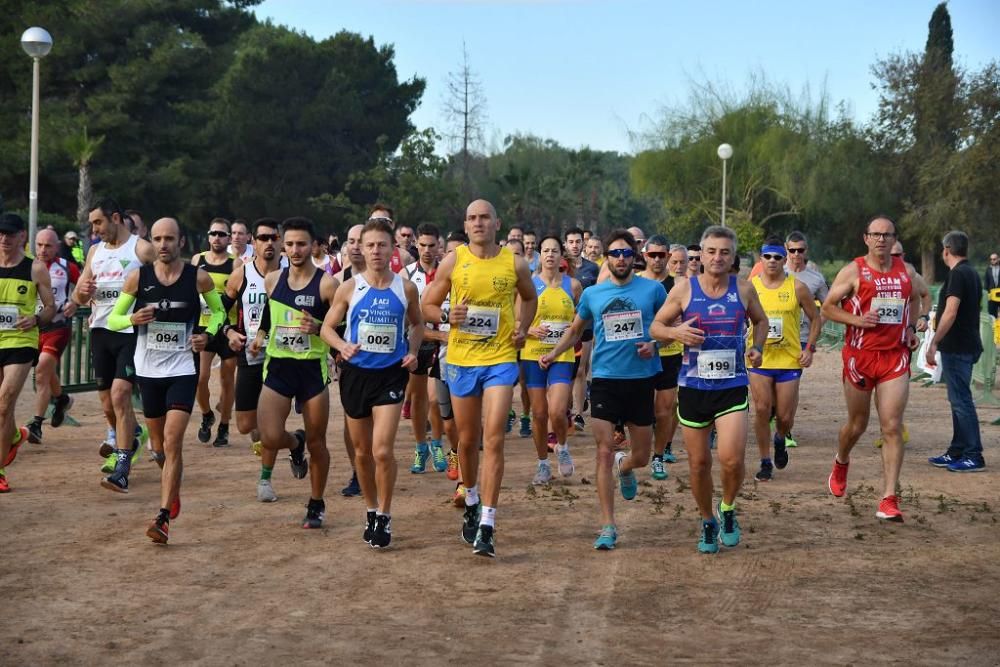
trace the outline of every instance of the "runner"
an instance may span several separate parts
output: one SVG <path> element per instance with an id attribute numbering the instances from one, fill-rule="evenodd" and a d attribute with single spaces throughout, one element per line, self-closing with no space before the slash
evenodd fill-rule
<path id="1" fill-rule="evenodd" d="M 80 270 L 76 263 L 60 258 L 58 251 L 59 241 L 56 232 L 46 229 L 37 231 L 35 242 L 36 248 L 36 258 L 47 266 L 51 283 L 55 309 L 55 314 L 50 324 L 39 327 L 39 352 L 38 363 L 35 369 L 35 418 L 27 425 L 29 442 L 37 444 L 42 443 L 42 426 L 51 401 L 53 405 L 52 426 L 57 429 L 63 422 L 67 411 L 72 404 L 72 396 L 63 393 L 59 377 L 59 360 L 70 340 L 70 324 L 77 308 L 76 304 L 68 299 L 73 287 L 79 281 Z M 36 304 L 39 310 L 44 306 L 39 299 Z"/>
<path id="2" fill-rule="evenodd" d="M 227 249 L 227 253 L 240 260 L 245 263 L 251 262 L 254 257 L 254 247 L 250 240 L 250 229 L 248 223 L 242 219 L 235 219 L 231 225 L 231 242 Z"/>
<path id="3" fill-rule="evenodd" d="M 334 277 L 341 285 L 355 275 L 364 271 L 366 266 L 361 244 L 361 233 L 364 226 L 359 224 L 353 226 L 348 230 L 347 239 L 344 249 L 347 265 Z M 347 485 L 341 490 L 341 494 L 346 497 L 359 496 L 361 492 L 357 477 L 355 465 L 355 453 L 346 420 L 343 427 L 343 438 L 352 471 L 352 475 Z M 343 337 L 346 327 L 345 323 L 340 323 L 338 333 Z M 339 353 L 332 349 L 335 358 L 339 365 Z"/>
<path id="4" fill-rule="evenodd" d="M 457 482 L 452 498 L 452 503 L 459 508 L 465 508 L 466 489 L 461 480 L 458 453 L 458 431 L 455 421 L 450 391 L 445 379 L 448 375 L 447 368 L 447 348 L 450 326 L 447 321 L 442 321 L 437 331 L 431 330 L 426 331 L 424 336 L 437 337 L 441 340 L 436 364 L 429 374 L 434 378 L 434 397 L 450 447 L 447 457 L 446 475 L 449 480 Z M 445 246 L 447 254 L 454 254 L 456 247 L 468 244 L 468 236 L 462 231 L 453 231 L 448 236 Z M 442 320 L 447 320 L 450 309 L 450 300 L 447 294 L 441 305 Z"/>
<path id="5" fill-rule="evenodd" d="M 406 265 L 411 263 L 416 260 L 410 254 L 407 249 L 400 247 L 397 242 L 397 246 L 394 248 L 390 262 L 390 268 L 394 273 L 398 273 L 403 270 Z M 392 207 L 380 202 L 373 205 L 369 213 L 368 221 L 377 220 L 384 220 L 395 229 L 394 213 Z M 412 229 L 410 233 L 412 237 Z"/>
<path id="6" fill-rule="evenodd" d="M 687 276 L 689 279 L 698 275 L 702 272 L 702 249 L 700 244 L 692 244 L 687 246 L 688 257 Z"/>
<path id="7" fill-rule="evenodd" d="M 166 544 L 169 538 L 169 521 L 178 517 L 181 508 L 180 487 L 183 471 L 182 452 L 184 433 L 190 419 L 198 377 L 196 356 L 224 322 L 225 312 L 209 273 L 183 262 L 180 256 L 182 238 L 179 224 L 173 218 L 163 218 L 152 224 L 151 239 L 158 258 L 154 264 L 144 266 L 128 275 L 107 321 L 110 329 L 115 331 L 134 327 L 137 333 L 134 361 L 154 457 L 161 469 L 161 506 L 158 514 L 145 533 L 155 543 Z M 203 330 L 198 324 L 201 315 L 200 294 L 212 312 L 207 328 Z M 110 478 L 102 483 L 106 488 L 124 493 L 128 491 L 127 483 L 122 487 Z"/>
<path id="8" fill-rule="evenodd" d="M 25 223 L 21 217 L 12 213 L 0 215 L 0 494 L 11 491 L 4 469 L 13 462 L 19 449 L 28 438 L 28 429 L 16 425 L 15 410 L 17 400 L 28 379 L 28 374 L 37 361 L 39 344 L 39 326 L 47 326 L 56 312 L 48 270 L 45 263 L 25 256 Z M 35 304 L 41 300 L 40 310 Z"/>
<path id="9" fill-rule="evenodd" d="M 328 252 L 328 239 L 320 237 L 314 241 L 314 245 L 312 253 L 312 259 L 314 266 L 331 275 L 338 273 L 333 267 L 333 261 Z"/>
<path id="10" fill-rule="evenodd" d="M 477 199 L 466 208 L 465 230 L 470 240 L 469 246 L 460 246 L 441 263 L 434 279 L 425 292 L 423 308 L 427 322 L 443 322 L 441 305 L 447 295 L 450 299 L 448 382 L 459 433 L 459 459 L 463 478 L 468 486 L 462 536 L 477 555 L 495 557 L 495 516 L 504 466 L 503 454 L 505 421 L 511 406 L 514 383 L 517 378 L 516 350 L 522 346 L 528 325 L 533 321 L 537 303 L 534 286 L 526 263 L 495 242 L 500 222 L 491 203 Z M 479 452 L 480 434 L 484 450 L 481 504 L 479 493 Z M 514 313 L 515 293 L 522 298 L 520 313 Z"/>
<path id="11" fill-rule="evenodd" d="M 338 285 L 335 279 L 312 266 L 311 251 L 315 233 L 312 221 L 295 216 L 282 222 L 282 241 L 290 266 L 265 276 L 268 308 L 261 326 L 248 351 L 253 355 L 257 355 L 267 341 L 264 369 L 264 383 L 258 403 L 258 423 L 264 448 L 272 450 L 290 449 L 289 459 L 294 476 L 300 479 L 310 475 L 311 493 L 302 527 L 312 529 L 321 528 L 325 514 L 324 494 L 329 468 L 329 454 L 326 444 L 326 434 L 329 418 L 328 366 L 326 360 L 329 348 L 320 336 L 321 324 L 326 315 Z M 305 429 L 289 433 L 284 429 L 294 399 L 300 404 Z M 305 458 L 306 447 L 312 460 Z"/>
<path id="12" fill-rule="evenodd" d="M 523 380 L 529 394 L 534 426 L 533 439 L 538 459 L 536 474 L 532 483 L 536 485 L 548 484 L 554 478 L 548 456 L 547 434 L 551 428 L 555 435 L 555 451 L 560 474 L 565 478 L 573 475 L 575 467 L 569 451 L 567 414 L 571 397 L 574 361 L 573 346 L 577 340 L 571 341 L 564 352 L 549 363 L 548 368 L 542 368 L 538 360 L 553 349 L 572 322 L 583 288 L 578 281 L 564 273 L 561 266 L 565 249 L 558 236 L 546 235 L 541 240 L 539 273 L 532 278 L 537 294 L 538 306 L 520 357 Z"/>
<path id="13" fill-rule="evenodd" d="M 704 273 L 676 284 L 651 328 L 651 334 L 660 342 L 680 341 L 685 345 L 679 380 L 677 411 L 688 456 L 691 488 L 702 518 L 698 550 L 703 553 L 716 553 L 721 529 L 721 540 L 726 547 L 739 545 L 741 533 L 734 506 L 744 477 L 744 459 L 748 429 L 747 416 L 748 404 L 746 359 L 755 368 L 760 366 L 768 321 L 751 284 L 730 273 L 737 251 L 735 232 L 729 228 L 711 225 L 704 231 L 699 245 L 701 255 L 705 258 Z M 717 432 L 717 450 L 721 468 L 722 494 L 717 520 L 713 504 L 712 458 L 709 443 L 709 432 L 713 424 Z M 755 328 L 751 348 L 745 352 L 745 323 L 748 317 Z M 672 326 L 678 317 L 684 318 L 680 325 Z"/>
<path id="14" fill-rule="evenodd" d="M 226 327 L 225 332 L 230 348 L 237 353 L 237 372 L 235 386 L 236 425 L 241 434 L 250 434 L 252 451 L 262 458 L 260 475 L 257 484 L 257 499 L 261 502 L 274 502 L 278 499 L 270 480 L 277 457 L 277 450 L 263 449 L 257 419 L 257 406 L 263 385 L 264 353 L 251 354 L 246 343 L 255 339 L 267 307 L 266 275 L 279 269 L 278 245 L 279 239 L 279 222 L 272 218 L 260 218 L 254 224 L 252 259 L 234 270 L 227 281 L 223 304 L 227 311 L 232 303 L 239 303 L 239 317 L 236 327 Z"/>
<path id="15" fill-rule="evenodd" d="M 609 279 L 583 291 L 574 320 L 554 348 L 540 358 L 539 365 L 546 370 L 569 349 L 586 328 L 593 327 L 595 334 L 593 369 L 591 425 L 597 445 L 597 487 L 601 510 L 602 527 L 594 544 L 596 550 L 615 549 L 618 530 L 615 522 L 612 460 L 623 499 L 635 499 L 638 486 L 634 471 L 649 462 L 654 415 L 654 378 L 662 369 L 656 354 L 656 343 L 649 337 L 649 325 L 667 297 L 663 286 L 657 282 L 632 275 L 636 248 L 633 235 L 625 229 L 615 229 L 604 240 L 607 267 L 611 273 Z M 630 452 L 613 451 L 613 435 L 615 423 L 627 424 L 632 443 Z"/>
<path id="16" fill-rule="evenodd" d="M 523 235 L 524 257 L 532 274 L 537 272 L 540 260 L 540 254 L 538 248 L 538 238 L 536 232 L 530 229 L 524 231 Z"/>
<path id="17" fill-rule="evenodd" d="M 355 450 L 355 465 L 367 509 L 363 540 L 374 548 L 387 548 L 391 541 L 391 504 L 397 473 L 394 446 L 406 385 L 411 373 L 416 371 L 424 330 L 417 287 L 388 268 L 393 246 L 392 227 L 383 220 L 366 223 L 361 234 L 366 263 L 365 271 L 355 275 L 339 287 L 322 327 L 322 340 L 340 352 L 343 361 L 341 375 L 341 398 Z M 338 334 L 335 327 L 346 318 L 347 325 L 344 338 Z M 436 243 L 437 231 L 433 229 L 431 248 Z M 422 226 L 421 238 L 426 241 L 427 228 Z M 422 260 L 428 248 L 424 243 L 421 247 Z"/>
<path id="18" fill-rule="evenodd" d="M 850 452 L 868 426 L 873 389 L 882 434 L 883 492 L 876 515 L 879 519 L 903 522 L 896 490 L 903 458 L 902 421 L 908 397 L 910 353 L 918 345 L 915 323 L 919 309 L 919 294 L 913 287 L 913 273 L 902 260 L 891 256 L 891 248 L 897 237 L 895 224 L 886 216 L 877 216 L 867 223 L 863 237 L 868 249 L 867 254 L 854 260 L 839 272 L 822 307 L 825 318 L 847 325 L 843 352 L 843 381 L 848 420 L 839 432 L 838 448 L 828 485 L 833 496 L 842 497 L 846 491 Z"/>
<path id="19" fill-rule="evenodd" d="M 134 355 L 136 342 L 134 330 L 130 327 L 120 331 L 112 331 L 108 326 L 107 321 L 127 277 L 143 264 L 151 264 L 157 254 L 149 242 L 128 232 L 120 207 L 110 198 L 102 201 L 88 213 L 91 227 L 101 240 L 90 247 L 84 269 L 71 299 L 79 305 L 91 305 L 90 336 L 91 361 L 99 396 L 109 426 L 109 434 L 99 451 L 106 461 L 101 471 L 112 474 L 108 479 L 121 490 L 127 489 L 129 469 L 140 457 L 142 443 L 149 431 L 137 425 L 132 403 L 132 392 L 135 379 Z M 119 443 L 131 443 L 126 447 L 119 448 Z"/>
<path id="20" fill-rule="evenodd" d="M 585 430 L 586 424 L 582 413 L 586 411 L 589 381 L 591 373 L 591 355 L 593 347 L 593 329 L 587 329 L 581 334 L 579 363 L 574 381 L 572 403 L 574 409 L 573 422 L 575 429 L 581 432 Z M 571 272 L 574 278 L 578 280 L 584 290 L 596 283 L 602 267 L 583 257 L 582 252 L 584 245 L 583 237 L 584 231 L 578 227 L 573 227 L 566 231 L 563 237 L 568 261 L 572 266 Z"/>
<path id="21" fill-rule="evenodd" d="M 784 469 L 789 461 L 786 439 L 793 425 L 799 397 L 799 387 L 802 369 L 811 365 L 821 324 L 813 296 L 807 286 L 793 276 L 785 274 L 786 250 L 779 237 L 770 237 L 761 248 L 762 273 L 750 281 L 768 318 L 768 330 L 763 351 L 763 360 L 759 368 L 751 369 L 749 377 L 755 410 L 754 430 L 760 455 L 760 468 L 754 477 L 759 481 L 770 481 L 773 475 L 773 468 Z M 804 347 L 800 342 L 799 329 L 804 315 L 810 323 L 808 336 Z M 771 441 L 770 424 L 772 409 L 777 417 L 773 439 L 774 459 L 772 464 L 770 451 Z"/>

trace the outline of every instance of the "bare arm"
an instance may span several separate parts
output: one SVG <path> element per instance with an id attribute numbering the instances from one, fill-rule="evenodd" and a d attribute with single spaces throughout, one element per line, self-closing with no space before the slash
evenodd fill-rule
<path id="1" fill-rule="evenodd" d="M 156 258 L 156 250 L 150 242 L 140 238 L 136 244 L 136 254 L 142 263 L 147 264 L 152 264 Z"/>
<path id="2" fill-rule="evenodd" d="M 416 287 L 411 281 L 404 279 L 404 289 L 407 299 L 407 317 L 410 328 L 408 339 L 408 353 L 402 360 L 401 365 L 407 368 L 411 371 L 416 370 L 418 361 L 417 356 L 418 351 L 423 341 L 426 330 L 421 310 L 418 291 Z"/>
<path id="3" fill-rule="evenodd" d="M 346 315 L 351 295 L 355 287 L 355 280 L 351 278 L 337 288 L 331 305 L 321 326 L 320 335 L 323 341 L 339 352 L 345 360 L 350 360 L 359 349 L 361 345 L 349 343 L 342 338 L 336 330 Z"/>
<path id="4" fill-rule="evenodd" d="M 849 313 L 840 306 L 841 302 L 855 293 L 858 288 L 858 274 L 857 265 L 852 262 L 841 269 L 833 283 L 822 306 L 821 313 L 826 319 L 843 324 L 864 328 L 872 328 L 878 323 L 877 313 L 871 318 L 856 315 Z"/>
<path id="5" fill-rule="evenodd" d="M 522 346 L 528 328 L 534 319 L 537 308 L 537 294 L 531 276 L 530 270 L 523 258 L 515 257 L 515 269 L 517 277 L 516 288 L 521 301 L 514 337 L 516 347 Z"/>
<path id="6" fill-rule="evenodd" d="M 753 337 L 752 346 L 747 356 L 754 368 L 760 367 L 763 359 L 763 347 L 766 342 L 769 322 L 766 313 L 761 305 L 756 290 L 749 281 L 739 279 L 739 288 L 741 297 L 744 301 L 747 314 L 753 326 Z"/>
<path id="7" fill-rule="evenodd" d="M 56 313 L 49 272 L 44 263 L 38 260 L 34 260 L 32 264 L 32 279 L 36 286 L 36 293 L 43 306 L 41 310 L 33 316 L 36 319 L 32 326 L 39 325 L 47 325 L 52 319 Z"/>
<path id="8" fill-rule="evenodd" d="M 810 322 L 809 332 L 805 348 L 801 351 L 799 359 L 800 365 L 804 367 L 811 366 L 814 348 L 822 327 L 822 322 L 811 293 L 806 285 L 799 280 L 795 280 L 796 295 L 801 308 Z"/>
<path id="9" fill-rule="evenodd" d="M 544 355 L 539 359 L 539 363 L 543 368 L 547 368 L 553 360 L 573 346 L 582 333 L 586 325 L 591 320 L 585 320 L 576 314 L 572 323 L 563 333 L 559 341 L 552 350 Z"/>
<path id="10" fill-rule="evenodd" d="M 441 305 L 449 293 L 451 286 L 451 275 L 455 262 L 455 253 L 449 253 L 441 262 L 435 274 L 435 278 L 426 286 L 422 299 L 421 307 L 425 322 L 440 323 L 444 322 L 442 312 Z M 457 304 L 451 304 L 453 309 Z"/>
<path id="11" fill-rule="evenodd" d="M 96 251 L 98 245 L 94 244 L 89 249 L 84 268 L 82 272 L 75 288 L 70 296 L 71 300 L 80 305 L 86 306 L 90 303 L 93 295 L 96 290 L 96 282 L 92 268 L 92 258 Z"/>

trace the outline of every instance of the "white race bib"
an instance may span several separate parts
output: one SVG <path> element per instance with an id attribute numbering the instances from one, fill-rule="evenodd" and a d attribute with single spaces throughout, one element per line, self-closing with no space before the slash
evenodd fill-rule
<path id="1" fill-rule="evenodd" d="M 278 350 L 294 353 L 308 353 L 311 349 L 311 338 L 308 334 L 301 332 L 297 326 L 292 327 L 286 326 L 278 326 L 276 329 L 276 346 Z"/>
<path id="2" fill-rule="evenodd" d="M 905 306 L 905 300 L 897 298 L 887 298 L 877 297 L 872 299 L 871 304 L 872 309 L 879 315 L 879 324 L 898 324 L 902 323 L 903 314 Z"/>
<path id="3" fill-rule="evenodd" d="M 541 341 L 542 345 L 553 346 L 557 345 L 566 329 L 570 326 L 570 322 L 566 321 L 546 321 L 544 320 L 539 323 L 543 326 L 548 328 L 548 332 Z"/>
<path id="4" fill-rule="evenodd" d="M 248 365 L 259 365 L 263 363 L 265 359 L 266 337 L 264 347 L 258 355 L 252 355 L 249 350 L 249 343 L 255 339 L 260 327 L 260 323 L 261 307 L 253 307 L 244 313 L 244 319 L 247 333 L 245 355 Z"/>
<path id="5" fill-rule="evenodd" d="M 462 323 L 459 328 L 461 332 L 477 336 L 490 337 L 496 336 L 499 326 L 500 312 L 499 307 L 491 307 L 475 306 L 469 305 L 466 318 Z"/>
<path id="6" fill-rule="evenodd" d="M 368 352 L 389 354 L 395 351 L 398 332 L 395 324 L 380 324 L 361 322 L 358 326 L 358 340 L 362 351 Z"/>
<path id="7" fill-rule="evenodd" d="M 730 349 L 726 350 L 703 350 L 699 352 L 697 361 L 698 375 L 700 379 L 730 379 L 735 377 L 736 371 L 736 350 Z"/>
<path id="8" fill-rule="evenodd" d="M 154 321 L 147 324 L 146 349 L 168 352 L 182 352 L 189 349 L 189 342 L 186 330 L 186 324 L 182 322 L 160 322 Z"/>
<path id="9" fill-rule="evenodd" d="M 94 302 L 98 305 L 113 305 L 121 293 L 124 281 L 114 281 L 112 282 L 106 282 L 98 284 L 94 297 Z"/>
<path id="10" fill-rule="evenodd" d="M 20 315 L 18 307 L 6 305 L 7 306 L 0 306 L 0 330 L 13 330 Z"/>
<path id="11" fill-rule="evenodd" d="M 783 338 L 783 317 L 779 316 L 780 317 L 768 317 L 768 331 L 767 340 L 779 340 Z"/>
<path id="12" fill-rule="evenodd" d="M 610 313 L 606 313 L 602 317 L 605 341 L 613 342 L 637 339 L 641 339 L 644 334 L 641 311 L 634 310 Z"/>

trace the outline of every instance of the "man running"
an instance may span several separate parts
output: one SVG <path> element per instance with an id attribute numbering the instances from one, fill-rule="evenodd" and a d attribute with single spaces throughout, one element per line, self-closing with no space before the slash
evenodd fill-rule
<path id="1" fill-rule="evenodd" d="M 692 244 L 687 246 L 688 257 L 687 276 L 689 279 L 698 275 L 702 272 L 702 250 L 700 244 Z"/>
<path id="2" fill-rule="evenodd" d="M 236 354 L 229 346 L 228 341 L 221 337 L 213 337 L 201 352 L 197 396 L 197 401 L 202 414 L 201 424 L 198 431 L 198 440 L 207 444 L 211 438 L 211 429 L 216 419 L 211 407 L 209 383 L 214 359 L 217 354 L 222 362 L 219 373 L 221 390 L 217 407 L 220 412 L 219 423 L 213 447 L 229 447 L 229 428 L 234 399 L 236 365 Z M 230 223 L 222 217 L 211 220 L 209 232 L 209 251 L 192 256 L 191 264 L 206 271 L 215 283 L 217 293 L 221 296 L 226 292 L 226 284 L 234 270 L 242 265 L 242 261 L 227 253 L 227 244 L 230 237 Z M 207 327 L 211 315 L 208 306 L 204 303 L 199 327 Z M 228 324 L 233 325 L 237 321 L 235 308 L 228 312 Z"/>
<path id="3" fill-rule="evenodd" d="M 749 377 L 755 409 L 754 430 L 760 455 L 760 468 L 754 477 L 759 481 L 770 481 L 773 475 L 773 468 L 784 469 L 789 461 L 786 445 L 786 439 L 792 428 L 799 398 L 799 385 L 803 368 L 810 367 L 821 325 L 813 296 L 806 285 L 790 274 L 785 274 L 786 250 L 779 237 L 770 237 L 761 248 L 762 272 L 750 281 L 769 320 L 761 367 L 751 369 Z M 799 329 L 804 315 L 811 324 L 804 347 L 800 342 Z M 770 427 L 772 408 L 777 416 L 773 439 L 774 459 L 772 463 L 770 448 L 772 442 Z"/>
<path id="4" fill-rule="evenodd" d="M 583 253 L 584 257 L 601 267 L 605 261 L 601 239 L 596 236 L 592 236 L 586 241 Z"/>
<path id="5" fill-rule="evenodd" d="M 575 340 L 590 325 L 595 333 L 593 368 L 591 426 L 597 445 L 597 487 L 601 510 L 602 526 L 593 547 L 598 550 L 614 549 L 618 540 L 614 514 L 613 463 L 623 499 L 630 500 L 636 497 L 638 485 L 634 470 L 644 466 L 649 462 L 654 414 L 654 378 L 661 370 L 655 343 L 650 337 L 649 325 L 667 297 L 661 283 L 632 275 L 637 252 L 633 235 L 623 228 L 609 232 L 604 243 L 611 278 L 583 291 L 572 326 L 568 327 L 556 346 L 539 360 L 539 365 L 546 369 L 564 352 L 572 348 Z M 631 438 L 631 452 L 613 450 L 613 434 L 616 423 L 626 424 Z"/>
<path id="6" fill-rule="evenodd" d="M 676 284 L 651 328 L 652 336 L 662 343 L 676 340 L 685 344 L 678 393 L 678 418 L 683 427 L 684 443 L 688 455 L 691 489 L 702 518 L 698 550 L 702 553 L 717 553 L 720 534 L 723 545 L 731 548 L 739 544 L 741 533 L 734 506 L 744 478 L 744 460 L 748 428 L 747 359 L 754 368 L 760 367 L 768 322 L 752 284 L 730 273 L 737 251 L 735 232 L 729 228 L 711 225 L 703 233 L 699 246 L 705 260 L 703 273 Z M 717 433 L 717 451 L 721 467 L 722 495 L 717 518 L 713 504 L 712 462 L 708 435 L 713 424 Z M 754 325 L 751 350 L 745 351 L 745 323 L 748 318 Z M 672 326 L 679 316 L 683 320 L 680 325 Z"/>
<path id="7" fill-rule="evenodd" d="M 383 220 L 366 223 L 362 233 L 362 244 L 367 268 L 339 287 L 322 327 L 322 340 L 339 351 L 343 361 L 340 380 L 342 402 L 355 450 L 355 465 L 367 509 L 363 540 L 374 548 L 387 548 L 391 541 L 391 504 L 397 473 L 394 442 L 400 420 L 401 406 L 410 372 L 416 371 L 424 330 L 417 287 L 388 268 L 393 246 L 392 227 Z M 347 318 L 344 337 L 339 336 L 336 327 Z M 431 232 L 422 226 L 422 238 Z M 436 245 L 437 233 L 434 228 L 433 241 Z"/>
<path id="8" fill-rule="evenodd" d="M 585 329 L 580 338 L 580 361 L 574 381 L 572 403 L 575 413 L 573 417 L 574 428 L 581 432 L 587 427 L 582 414 L 586 409 L 588 389 L 588 380 L 591 374 L 591 355 L 593 347 L 593 329 Z M 566 231 L 563 237 L 568 261 L 572 266 L 572 273 L 584 290 L 597 282 L 601 267 L 582 256 L 584 244 L 583 238 L 584 232 L 578 227 L 573 227 Z"/>
<path id="9" fill-rule="evenodd" d="M 180 226 L 175 219 L 163 218 L 154 223 L 151 229 L 152 244 L 157 253 L 157 261 L 128 274 L 108 321 L 110 330 L 136 329 L 135 367 L 154 458 L 162 469 L 160 510 L 145 534 L 156 543 L 167 544 L 169 537 L 169 521 L 180 513 L 180 487 L 183 471 L 182 449 L 184 433 L 190 419 L 198 377 L 196 356 L 223 324 L 225 313 L 213 281 L 205 271 L 184 263 L 180 256 L 182 240 Z M 201 314 L 200 294 L 209 307 L 211 315 L 206 330 L 198 325 Z M 120 486 L 109 478 L 102 484 L 111 490 L 127 492 L 127 484 Z"/>
<path id="10" fill-rule="evenodd" d="M 235 386 L 236 425 L 241 434 L 250 434 L 252 451 L 261 457 L 261 470 L 257 485 L 257 499 L 261 502 L 274 502 L 278 499 L 271 482 L 271 477 L 277 457 L 277 450 L 263 449 L 257 419 L 257 408 L 263 385 L 264 351 L 251 354 L 247 341 L 253 341 L 260 329 L 267 306 L 266 275 L 279 269 L 278 243 L 280 239 L 278 221 L 272 218 L 261 218 L 254 222 L 252 259 L 234 270 L 227 281 L 223 306 L 238 303 L 239 318 L 236 327 L 226 327 L 225 332 L 230 348 L 237 352 L 237 372 Z"/>
<path id="11" fill-rule="evenodd" d="M 55 315 L 49 324 L 41 327 L 39 331 L 39 352 L 38 363 L 35 369 L 35 417 L 27 426 L 30 442 L 38 444 L 42 443 L 42 426 L 49 404 L 53 403 L 52 427 L 57 428 L 63 423 L 67 411 L 72 404 L 72 397 L 62 392 L 59 376 L 59 360 L 70 340 L 72 318 L 77 308 L 76 304 L 69 300 L 69 295 L 81 276 L 77 263 L 60 258 L 58 250 L 59 242 L 56 232 L 45 229 L 37 232 L 35 241 L 36 249 L 36 258 L 47 266 L 50 278 L 55 308 Z M 43 308 L 40 299 L 37 307 Z"/>
<path id="12" fill-rule="evenodd" d="M 361 233 L 364 226 L 359 224 L 353 226 L 348 230 L 346 243 L 344 249 L 347 260 L 346 266 L 334 276 L 338 284 L 342 284 L 355 275 L 364 271 L 366 266 L 361 244 Z M 346 497 L 359 496 L 361 492 L 357 477 L 355 465 L 355 453 L 346 420 L 343 427 L 343 436 L 345 448 L 353 474 L 347 485 L 341 490 L 341 494 Z M 338 331 L 342 337 L 346 326 L 341 322 Z M 335 357 L 339 357 L 339 353 L 333 350 Z"/>
<path id="13" fill-rule="evenodd" d="M 107 321 L 128 275 L 155 260 L 156 252 L 148 241 L 131 234 L 125 224 L 121 209 L 113 199 L 105 199 L 89 212 L 90 226 L 101 240 L 90 247 L 85 266 L 72 298 L 78 305 L 91 305 L 90 336 L 91 361 L 99 396 L 105 416 L 110 426 L 108 438 L 101 446 L 100 455 L 106 458 L 102 471 L 112 474 L 107 479 L 121 491 L 127 490 L 130 465 L 138 460 L 146 431 L 137 426 L 132 403 L 132 391 L 135 380 L 135 333 L 131 327 L 118 331 L 110 330 Z"/>
<path id="14" fill-rule="evenodd" d="M 230 225 L 231 235 L 231 242 L 227 249 L 228 254 L 229 254 L 245 263 L 247 263 L 253 260 L 255 250 L 250 238 L 250 231 L 248 223 L 242 219 L 237 219 Z"/>
<path id="15" fill-rule="evenodd" d="M 822 307 L 823 315 L 828 319 L 847 325 L 843 357 L 843 382 L 848 419 L 839 432 L 838 448 L 828 485 L 833 496 L 842 497 L 846 492 L 850 452 L 868 425 L 873 390 L 882 434 L 883 491 L 876 515 L 881 520 L 903 522 L 896 490 L 903 458 L 902 420 L 908 397 L 910 352 L 917 347 L 916 326 L 920 304 L 919 293 L 913 288 L 914 274 L 901 259 L 890 254 L 897 236 L 895 224 L 886 216 L 877 216 L 867 223 L 863 239 L 868 249 L 867 254 L 854 260 L 839 272 Z"/>
<path id="16" fill-rule="evenodd" d="M 496 237 L 500 223 L 493 205 L 484 200 L 475 200 L 466 210 L 465 230 L 469 238 L 469 246 L 459 246 L 441 262 L 434 280 L 425 291 L 423 309 L 427 322 L 443 322 L 441 305 L 447 295 L 450 299 L 448 381 L 459 434 L 459 456 L 462 478 L 468 486 L 462 536 L 477 555 L 495 557 L 494 531 L 496 510 L 504 468 L 503 451 L 506 419 L 512 403 L 513 386 L 518 376 L 516 352 L 523 344 L 527 328 L 534 318 L 537 300 L 529 269 L 523 259 L 515 257 L 510 250 L 497 246 Z M 479 490 L 479 442 L 484 448 L 481 504 Z M 520 313 L 515 313 L 515 295 L 522 297 Z"/>
<path id="17" fill-rule="evenodd" d="M 329 453 L 325 442 L 329 416 L 329 404 L 327 355 L 330 349 L 320 336 L 321 325 L 333 300 L 338 284 L 334 278 L 312 266 L 311 253 L 315 232 L 311 220 L 294 216 L 282 222 L 282 242 L 290 266 L 265 276 L 265 288 L 268 298 L 265 319 L 249 349 L 255 356 L 266 345 L 264 383 L 258 403 L 258 422 L 263 447 L 270 450 L 291 449 L 289 458 L 294 476 L 300 479 L 310 475 L 311 494 L 302 527 L 308 529 L 321 529 L 325 514 L 324 494 L 329 468 Z M 300 404 L 305 429 L 291 433 L 284 430 L 294 399 Z M 307 447 L 312 464 L 304 455 Z"/>
<path id="18" fill-rule="evenodd" d="M 56 312 L 48 270 L 45 263 L 25 256 L 25 223 L 21 217 L 12 213 L 5 213 L 0 218 L 0 494 L 11 490 L 6 479 L 5 468 L 13 462 L 19 449 L 28 438 L 28 428 L 16 426 L 15 409 L 18 398 L 38 357 L 39 327 L 47 325 Z M 36 301 L 41 301 L 41 309 L 36 308 Z"/>
<path id="19" fill-rule="evenodd" d="M 537 272 L 540 260 L 540 255 L 538 249 L 538 237 L 536 232 L 530 229 L 524 231 L 523 235 L 524 255 L 524 260 L 528 263 L 529 269 L 533 274 Z"/>

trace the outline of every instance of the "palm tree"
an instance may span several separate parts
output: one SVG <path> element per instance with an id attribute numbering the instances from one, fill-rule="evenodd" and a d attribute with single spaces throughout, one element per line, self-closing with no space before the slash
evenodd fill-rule
<path id="1" fill-rule="evenodd" d="M 77 221 L 81 239 L 89 239 L 90 233 L 88 216 L 91 204 L 92 194 L 92 188 L 89 170 L 90 164 L 95 155 L 105 140 L 105 136 L 90 137 L 86 126 L 84 126 L 82 133 L 69 136 L 64 143 L 64 148 L 79 171 L 77 214 Z"/>

